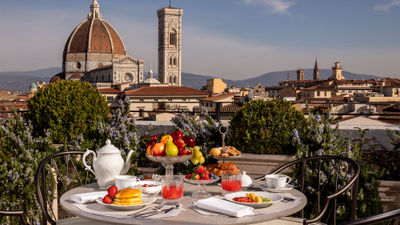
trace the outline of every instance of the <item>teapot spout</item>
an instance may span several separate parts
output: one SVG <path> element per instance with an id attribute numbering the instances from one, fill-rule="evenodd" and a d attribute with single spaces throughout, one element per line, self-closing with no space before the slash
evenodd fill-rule
<path id="1" fill-rule="evenodd" d="M 121 172 L 121 175 L 123 175 L 127 173 L 129 171 L 131 163 L 131 157 L 134 151 L 132 150 L 130 150 L 126 158 L 123 168 Z"/>

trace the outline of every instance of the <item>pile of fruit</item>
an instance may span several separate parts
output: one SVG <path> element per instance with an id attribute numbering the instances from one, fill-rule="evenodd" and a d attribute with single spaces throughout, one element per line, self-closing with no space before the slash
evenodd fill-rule
<path id="1" fill-rule="evenodd" d="M 260 196 L 255 195 L 255 193 L 246 193 L 246 197 L 236 197 L 232 199 L 235 201 L 240 202 L 257 203 L 268 203 L 273 201 L 269 198 L 264 198 Z"/>
<path id="2" fill-rule="evenodd" d="M 209 167 L 209 170 L 214 174 L 220 176 L 222 175 L 222 172 L 227 170 L 232 171 L 233 174 L 240 174 L 240 169 L 232 162 L 228 162 L 230 163 L 221 163 L 219 164 L 215 167 Z"/>
<path id="3" fill-rule="evenodd" d="M 234 156 L 238 156 L 242 153 L 234 147 L 232 146 L 223 146 L 225 147 L 212 148 L 209 152 L 210 155 L 218 157 L 220 156 L 223 157 Z"/>
<path id="4" fill-rule="evenodd" d="M 195 165 L 199 164 L 203 164 L 205 161 L 205 159 L 201 151 L 200 150 L 199 146 L 194 146 L 193 149 L 194 153 L 192 159 L 191 157 L 191 162 Z"/>
<path id="5" fill-rule="evenodd" d="M 210 172 L 206 170 L 206 168 L 202 165 L 197 165 L 199 166 L 195 167 L 193 173 L 185 175 L 185 179 L 189 180 L 211 180 L 210 176 Z"/>
<path id="6" fill-rule="evenodd" d="M 146 144 L 147 149 L 146 152 L 147 155 L 156 156 L 177 156 L 188 155 L 193 154 L 193 147 L 195 147 L 195 140 L 192 136 L 187 136 L 183 137 L 183 134 L 179 130 L 175 130 L 170 136 L 169 134 L 161 136 L 162 135 L 153 135 L 150 139 Z"/>

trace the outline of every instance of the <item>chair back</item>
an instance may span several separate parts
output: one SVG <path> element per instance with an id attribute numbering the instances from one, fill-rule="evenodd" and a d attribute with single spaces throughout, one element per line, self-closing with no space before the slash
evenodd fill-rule
<path id="1" fill-rule="evenodd" d="M 26 222 L 26 217 L 24 216 L 24 212 L 22 211 L 0 211 L 0 218 L 4 216 L 13 217 L 19 217 L 19 219 L 20 223 L 24 225 L 28 225 L 27 220 Z M 12 223 L 15 221 L 11 221 Z"/>
<path id="2" fill-rule="evenodd" d="M 349 158 L 337 156 L 316 156 L 312 157 L 307 157 L 296 160 L 283 165 L 271 172 L 272 174 L 281 173 L 286 173 L 293 178 L 294 186 L 306 195 L 308 203 L 304 209 L 300 213 L 301 218 L 311 218 L 303 220 L 303 224 L 308 224 L 320 221 L 329 224 L 336 224 L 336 220 L 338 207 L 337 201 L 344 206 L 351 205 L 350 210 L 345 211 L 345 217 L 350 220 L 356 218 L 356 205 L 358 190 L 358 182 L 360 171 L 360 167 L 358 163 Z"/>
<path id="3" fill-rule="evenodd" d="M 80 151 L 68 151 L 64 152 L 59 152 L 51 155 L 42 160 L 39 165 L 35 177 L 36 193 L 39 204 L 43 212 L 44 217 L 47 222 L 51 224 L 56 224 L 56 220 L 64 218 L 73 216 L 64 211 L 58 205 L 58 200 L 61 196 L 63 194 L 69 190 L 76 187 L 81 186 L 94 181 L 94 177 L 85 170 L 81 160 L 82 156 L 84 152 Z"/>
<path id="4" fill-rule="evenodd" d="M 371 225 L 375 224 L 390 225 L 400 225 L 400 209 L 396 209 L 398 210 L 395 210 L 384 213 L 369 217 L 354 221 L 346 222 L 339 225 Z"/>

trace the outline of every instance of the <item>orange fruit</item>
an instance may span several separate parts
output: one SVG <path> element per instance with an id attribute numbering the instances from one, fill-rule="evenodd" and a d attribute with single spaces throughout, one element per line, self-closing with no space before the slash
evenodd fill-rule
<path id="1" fill-rule="evenodd" d="M 164 135 L 163 137 L 162 135 L 161 142 L 165 144 L 169 141 L 173 142 L 171 141 L 173 141 L 173 137 L 170 135 Z"/>
<path id="2" fill-rule="evenodd" d="M 146 150 L 147 155 L 152 155 L 152 149 L 151 151 L 152 146 L 150 145 L 149 145 Z"/>

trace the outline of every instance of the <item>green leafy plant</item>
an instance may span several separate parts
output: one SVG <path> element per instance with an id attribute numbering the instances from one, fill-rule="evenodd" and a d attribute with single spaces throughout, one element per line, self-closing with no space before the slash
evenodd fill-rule
<path id="1" fill-rule="evenodd" d="M 280 100 L 272 100 L 268 101 L 258 100 L 254 100 L 243 105 L 239 111 L 235 113 L 230 122 L 230 130 L 228 144 L 234 146 L 243 152 L 247 153 L 264 154 L 293 154 L 296 152 L 296 148 L 291 144 L 292 132 L 295 129 L 302 131 L 305 126 L 306 128 L 306 120 L 301 112 L 292 107 L 291 102 Z"/>
<path id="2" fill-rule="evenodd" d="M 308 117 L 308 128 L 300 139 L 297 129 L 293 131 L 293 144 L 298 150 L 296 154 L 298 158 L 315 156 L 320 155 L 328 155 L 348 157 L 354 160 L 360 165 L 359 190 L 357 198 L 357 217 L 362 218 L 378 214 L 382 212 L 382 208 L 378 191 L 379 179 L 382 174 L 378 173 L 371 169 L 369 165 L 363 161 L 363 155 L 362 148 L 369 142 L 365 137 L 367 131 L 363 130 L 359 130 L 360 138 L 352 141 L 348 139 L 342 134 L 337 125 L 333 126 L 333 120 L 329 112 L 325 115 L 313 114 L 309 112 Z M 351 202 L 349 190 L 347 193 L 340 196 L 337 202 L 338 203 L 337 210 L 338 215 L 337 220 L 344 221 L 349 218 L 349 207 Z M 307 196 L 309 201 L 313 202 L 318 198 L 318 194 L 312 184 L 314 178 L 319 175 L 311 173 L 315 171 L 309 171 L 312 175 L 304 182 L 309 185 L 306 189 Z M 331 194 L 335 191 L 335 187 L 332 182 L 328 183 L 327 192 Z M 306 207 L 305 211 L 310 217 L 313 207 L 311 205 Z M 344 185 L 349 181 L 350 177 L 343 177 Z M 340 168 L 346 169 L 348 165 L 336 165 Z M 320 174 L 323 177 L 328 177 L 330 173 Z M 322 168 L 332 167 L 332 165 L 325 164 Z"/>
<path id="3" fill-rule="evenodd" d="M 98 90 L 94 89 L 88 82 L 83 83 L 78 81 L 59 81 L 51 84 L 38 91 L 28 104 L 28 111 L 25 115 L 32 123 L 34 131 L 34 136 L 44 136 L 46 131 L 49 131 L 54 143 L 70 143 L 71 140 L 81 134 L 85 136 L 91 134 L 93 125 L 100 121 L 107 121 L 109 114 L 109 108 L 105 99 Z"/>
<path id="4" fill-rule="evenodd" d="M 32 137 L 33 127 L 29 121 L 25 121 L 22 117 L 15 113 L 14 117 L 4 121 L 0 121 L 0 174 L 0 208 L 3 210 L 23 210 L 29 219 L 31 224 L 39 224 L 41 220 L 41 213 L 36 199 L 35 192 L 34 176 L 39 163 L 44 157 L 56 151 L 53 144 L 48 136 L 40 137 Z M 7 219 L 4 217 L 0 219 L 0 224 L 19 224 L 19 220 Z"/>

